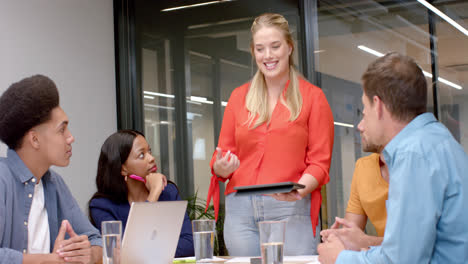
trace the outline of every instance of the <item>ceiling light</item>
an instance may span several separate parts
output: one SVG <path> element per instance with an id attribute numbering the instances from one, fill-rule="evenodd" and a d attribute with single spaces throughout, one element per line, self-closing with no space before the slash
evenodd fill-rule
<path id="1" fill-rule="evenodd" d="M 380 57 L 384 56 L 384 54 L 374 50 L 362 45 L 359 45 L 358 48 L 369 53 L 374 55 Z"/>
<path id="2" fill-rule="evenodd" d="M 429 73 L 425 71 L 423 71 L 423 73 L 426 77 L 431 78 L 432 78 L 432 74 Z"/>
<path id="3" fill-rule="evenodd" d="M 157 93 L 157 92 L 144 91 L 144 94 L 149 95 L 164 97 L 171 98 L 175 98 L 175 96 L 170 94 Z"/>
<path id="4" fill-rule="evenodd" d="M 463 27 L 445 14 L 435 7 L 426 1 L 424 0 L 416 0 L 419 2 L 427 8 L 436 14 L 454 27 L 460 31 L 467 36 L 468 36 L 468 30 Z"/>
<path id="5" fill-rule="evenodd" d="M 162 109 L 171 110 L 175 110 L 175 107 L 161 106 L 162 105 L 147 104 L 145 102 L 144 106 L 146 107 L 153 108 Z"/>
<path id="6" fill-rule="evenodd" d="M 187 104 L 188 103 L 196 105 L 202 105 L 202 103 L 189 100 L 187 100 Z"/>
<path id="7" fill-rule="evenodd" d="M 438 81 L 439 81 L 455 88 L 461 90 L 463 89 L 463 87 L 459 85 L 449 81 L 440 77 L 438 77 Z"/>
<path id="8" fill-rule="evenodd" d="M 190 96 L 190 100 L 196 102 L 208 104 L 213 104 L 213 101 L 208 101 L 207 98 L 203 97 L 195 96 Z"/>
<path id="9" fill-rule="evenodd" d="M 154 99 L 155 97 L 154 96 L 144 95 L 144 98 L 147 99 Z"/>
<path id="10" fill-rule="evenodd" d="M 354 125 L 346 123 L 338 122 L 334 122 L 335 125 L 340 126 L 353 128 L 354 126 Z"/>
<path id="11" fill-rule="evenodd" d="M 460 90 L 463 89 L 462 86 L 459 85 L 449 81 L 443 78 L 439 77 L 438 76 L 438 81 L 439 81 L 452 87 Z M 432 74 L 427 72 L 423 70 L 423 73 L 426 77 L 431 78 L 432 78 L 433 75 Z"/>
<path id="12" fill-rule="evenodd" d="M 161 10 L 161 12 L 165 12 L 177 10 L 183 9 L 196 7 L 209 5 L 214 4 L 220 4 L 218 3 L 233 1 L 231 0 L 219 0 L 217 1 L 213 1 L 201 3 L 189 5 L 173 7 L 174 8 L 168 8 Z"/>
<path id="13" fill-rule="evenodd" d="M 385 54 L 379 52 L 362 45 L 359 45 L 358 48 L 369 53 L 374 55 L 380 57 L 384 56 Z M 463 87 L 459 85 L 449 81 L 443 78 L 439 77 L 438 76 L 438 81 L 439 81 L 452 87 L 459 90 L 463 89 Z M 424 71 L 422 71 L 425 76 L 429 78 L 432 78 L 432 74 L 427 72 L 423 70 Z"/>

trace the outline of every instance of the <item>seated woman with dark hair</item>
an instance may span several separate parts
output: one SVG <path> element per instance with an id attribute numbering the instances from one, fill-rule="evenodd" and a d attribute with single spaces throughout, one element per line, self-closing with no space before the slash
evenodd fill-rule
<path id="1" fill-rule="evenodd" d="M 151 153 L 151 150 L 143 134 L 139 132 L 131 130 L 121 130 L 108 137 L 101 148 L 96 179 L 97 191 L 90 200 L 89 205 L 89 212 L 92 223 L 100 230 L 102 221 L 115 220 L 121 220 L 124 233 L 130 208 L 131 202 L 149 202 L 181 200 L 178 190 L 175 184 L 171 182 L 167 183 L 166 177 L 162 174 L 156 173 L 157 169 L 154 158 Z M 194 252 L 193 239 L 190 220 L 186 212 L 176 251 L 175 257 L 193 256 Z"/>

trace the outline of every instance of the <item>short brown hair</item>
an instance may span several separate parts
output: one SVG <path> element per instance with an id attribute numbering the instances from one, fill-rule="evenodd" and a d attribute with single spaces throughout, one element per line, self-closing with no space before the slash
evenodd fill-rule
<path id="1" fill-rule="evenodd" d="M 364 93 L 370 99 L 371 104 L 373 96 L 378 96 L 389 110 L 393 117 L 401 121 L 409 121 L 418 115 L 427 111 L 427 84 L 421 68 L 415 62 L 412 58 L 395 52 L 391 52 L 371 63 L 362 77 Z"/>

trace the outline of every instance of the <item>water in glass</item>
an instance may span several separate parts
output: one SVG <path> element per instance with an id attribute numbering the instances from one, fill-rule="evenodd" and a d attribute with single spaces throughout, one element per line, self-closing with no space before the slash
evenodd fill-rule
<path id="1" fill-rule="evenodd" d="M 209 259 L 213 258 L 214 233 L 214 231 L 207 231 L 205 232 L 194 232 L 193 235 L 194 239 L 195 251 L 196 260 L 205 259 Z"/>
<path id="2" fill-rule="evenodd" d="M 284 243 L 282 242 L 272 242 L 268 243 L 262 243 L 261 245 L 262 263 L 265 264 L 282 264 L 283 262 L 283 251 Z"/>
<path id="3" fill-rule="evenodd" d="M 103 264 L 118 264 L 119 252 L 118 253 L 120 242 L 120 235 L 115 234 L 111 234 L 109 235 L 104 235 L 103 238 L 103 245 L 104 243 L 103 252 Z"/>

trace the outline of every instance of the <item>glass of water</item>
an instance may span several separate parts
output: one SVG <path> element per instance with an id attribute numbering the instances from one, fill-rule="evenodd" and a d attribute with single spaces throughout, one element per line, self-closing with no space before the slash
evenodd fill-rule
<path id="1" fill-rule="evenodd" d="M 195 257 L 197 262 L 201 261 L 205 259 L 212 259 L 213 257 L 214 240 L 215 230 L 215 220 L 202 219 L 204 220 L 193 220 L 192 223 L 193 236 L 194 240 L 195 253 Z"/>
<path id="2" fill-rule="evenodd" d="M 101 225 L 103 245 L 103 264 L 119 264 L 120 262 L 121 236 L 122 230 L 122 225 L 121 221 L 103 221 Z"/>
<path id="3" fill-rule="evenodd" d="M 262 264 L 283 264 L 283 252 L 284 246 L 286 225 L 287 221 L 264 221 L 259 223 L 260 244 L 262 259 Z"/>

